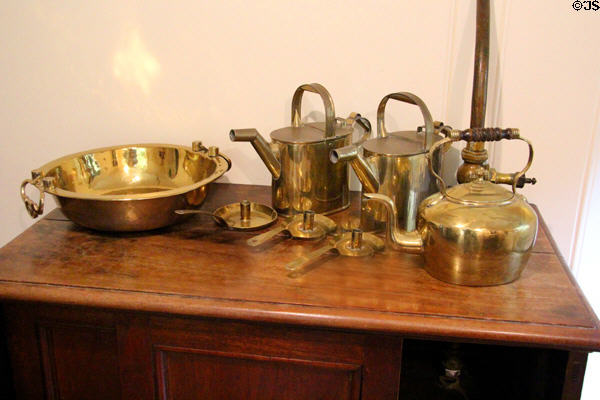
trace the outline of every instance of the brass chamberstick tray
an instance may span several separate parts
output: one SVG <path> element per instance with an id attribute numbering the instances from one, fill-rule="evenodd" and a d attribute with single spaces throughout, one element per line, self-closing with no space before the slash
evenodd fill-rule
<path id="1" fill-rule="evenodd" d="M 264 228 L 272 224 L 277 220 L 278 214 L 274 209 L 268 206 L 246 200 L 236 203 L 228 204 L 219 208 L 213 213 L 216 218 L 224 221 L 229 229 L 244 231 L 256 230 Z"/>

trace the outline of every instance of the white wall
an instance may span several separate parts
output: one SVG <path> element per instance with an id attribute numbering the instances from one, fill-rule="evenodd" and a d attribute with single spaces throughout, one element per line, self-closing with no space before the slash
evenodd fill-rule
<path id="1" fill-rule="evenodd" d="M 597 285 L 600 281 L 600 272 L 598 268 L 600 262 L 600 214 L 600 127 L 597 123 L 592 144 L 589 148 L 589 162 L 586 173 L 584 193 L 574 249 L 575 255 L 573 265 L 573 269 L 583 291 L 596 312 L 600 312 L 600 292 Z M 600 353 L 590 354 L 584 386 L 583 398 L 590 399 L 597 398 L 600 391 Z M 596 118 L 600 118 L 600 103 L 596 113 Z"/>
<path id="2" fill-rule="evenodd" d="M 456 127 L 469 126 L 474 40 L 475 0 L 402 1 L 181 1 L 175 2 L 122 0 L 97 2 L 1 1 L 0 5 L 0 130 L 3 139 L 0 149 L 0 217 L 4 223 L 0 241 L 3 245 L 32 223 L 18 197 L 18 186 L 33 168 L 65 154 L 99 146 L 141 142 L 189 143 L 197 139 L 216 146 L 234 159 L 234 166 L 224 179 L 231 182 L 269 184 L 267 172 L 249 145 L 228 142 L 227 133 L 231 127 L 256 127 L 263 133 L 288 124 L 291 95 L 298 84 L 316 81 L 325 85 L 332 93 L 338 114 L 356 110 L 374 120 L 377 103 L 386 93 L 403 90 L 413 91 L 426 101 L 434 117 Z M 583 197 L 583 185 L 594 133 L 598 131 L 597 109 L 600 96 L 600 62 L 598 13 L 572 10 L 570 1 L 501 1 L 493 2 L 491 64 L 487 123 L 521 128 L 522 134 L 533 141 L 537 152 L 531 173 L 540 183 L 523 191 L 541 210 L 566 259 L 573 264 L 576 231 Z M 524 149 L 515 143 L 503 144 L 491 148 L 492 163 L 501 170 L 516 171 L 525 161 Z M 390 128 L 411 127 L 420 122 L 417 110 L 390 103 L 388 117 Z M 322 112 L 318 99 L 306 96 L 304 109 Z"/>

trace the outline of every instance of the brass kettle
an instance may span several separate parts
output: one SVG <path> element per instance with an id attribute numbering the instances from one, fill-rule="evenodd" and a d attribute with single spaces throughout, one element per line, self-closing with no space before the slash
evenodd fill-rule
<path id="1" fill-rule="evenodd" d="M 348 162 L 361 182 L 363 194 L 371 192 L 387 195 L 394 200 L 397 211 L 396 218 L 399 225 L 406 231 L 413 231 L 416 227 L 418 205 L 428 196 L 437 192 L 436 183 L 428 167 L 428 153 L 432 144 L 442 139 L 436 129 L 442 123 L 434 123 L 426 104 L 417 96 L 408 92 L 390 93 L 382 99 L 378 107 L 377 118 L 377 137 L 367 140 L 360 146 L 353 145 L 334 150 L 330 154 L 332 162 Z M 411 131 L 387 132 L 385 125 L 385 108 L 389 99 L 391 99 L 418 106 L 424 118 L 423 129 Z M 382 231 L 385 227 L 387 216 L 386 208 L 381 205 L 366 201 L 363 195 L 361 207 L 360 226 L 363 231 Z M 439 168 L 441 161 L 441 154 L 437 153 L 432 160 L 435 167 Z"/>
<path id="2" fill-rule="evenodd" d="M 357 143 L 363 142 L 370 135 L 371 129 L 369 121 L 358 114 L 352 112 L 347 119 L 336 118 L 333 101 L 328 91 L 318 83 L 300 85 L 296 90 L 292 98 L 291 117 L 292 126 L 279 129 L 271 133 L 272 142 L 268 144 L 256 129 L 235 129 L 230 131 L 230 140 L 235 141 L 246 141 L 251 143 L 272 175 L 272 204 L 278 213 L 284 215 L 291 215 L 311 210 L 319 214 L 330 214 L 349 207 L 349 180 L 348 169 L 345 164 L 333 164 L 329 159 L 329 151 L 349 145 L 356 123 L 365 131 Z M 325 122 L 301 123 L 301 101 L 305 90 L 319 94 L 325 106 Z"/>
<path id="3" fill-rule="evenodd" d="M 479 128 L 462 131 L 451 130 L 448 137 L 434 144 L 429 151 L 430 161 L 438 149 L 450 142 L 464 140 L 475 142 L 494 141 L 502 139 L 520 139 L 529 145 L 529 159 L 524 169 L 514 175 L 511 191 L 489 181 L 482 179 L 448 188 L 443 180 L 430 163 L 431 172 L 437 180 L 440 192 L 428 197 L 419 205 L 417 231 L 407 232 L 399 229 L 395 216 L 396 205 L 389 197 L 379 194 L 364 194 L 368 199 L 384 205 L 388 212 L 388 241 L 403 252 L 423 254 L 427 272 L 437 279 L 454 284 L 474 286 L 498 285 L 514 281 L 519 277 L 527 262 L 537 234 L 538 224 L 537 215 L 523 196 L 516 193 L 517 183 L 531 165 L 533 157 L 533 147 L 527 139 L 520 137 L 518 129 Z"/>

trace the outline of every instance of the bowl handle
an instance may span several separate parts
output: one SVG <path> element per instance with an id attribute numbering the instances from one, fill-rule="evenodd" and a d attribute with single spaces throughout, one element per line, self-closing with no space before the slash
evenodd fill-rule
<path id="1" fill-rule="evenodd" d="M 44 207 L 45 192 L 43 187 L 41 175 L 39 175 L 31 179 L 25 179 L 22 183 L 20 189 L 21 198 L 24 203 L 25 207 L 29 214 L 32 218 L 36 218 L 43 213 Z M 39 190 L 40 194 L 39 200 L 37 203 L 27 196 L 25 189 L 28 184 L 32 185 Z"/>

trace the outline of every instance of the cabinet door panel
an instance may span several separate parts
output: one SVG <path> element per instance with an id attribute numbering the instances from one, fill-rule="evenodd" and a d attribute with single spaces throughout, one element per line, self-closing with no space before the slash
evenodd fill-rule
<path id="1" fill-rule="evenodd" d="M 117 347 L 115 330 L 106 328 L 71 325 L 54 325 L 44 324 L 39 327 L 40 344 L 47 395 L 49 399 L 73 400 L 78 399 L 114 399 L 120 397 L 120 385 L 118 371 Z"/>
<path id="2" fill-rule="evenodd" d="M 113 315 L 107 312 L 76 308 L 47 306 L 31 304 L 5 304 L 6 332 L 17 398 L 30 399 L 116 399 L 120 398 L 120 386 L 116 332 Z"/>
<path id="3" fill-rule="evenodd" d="M 358 399 L 360 386 L 360 366 L 349 364 L 311 361 L 225 352 L 204 351 L 182 348 L 172 348 L 160 346 L 155 349 L 156 365 L 161 400 L 214 399 L 248 400 L 252 399 L 271 400 L 284 399 L 288 400 L 321 399 Z"/>
<path id="4" fill-rule="evenodd" d="M 159 399 L 229 399 L 233 400 L 250 399 L 272 400 L 285 399 L 359 399 L 396 400 L 398 396 L 401 346 L 401 339 L 382 335 L 372 335 L 267 324 L 263 325 L 230 321 L 154 318 L 151 322 L 151 337 L 156 386 Z"/>

